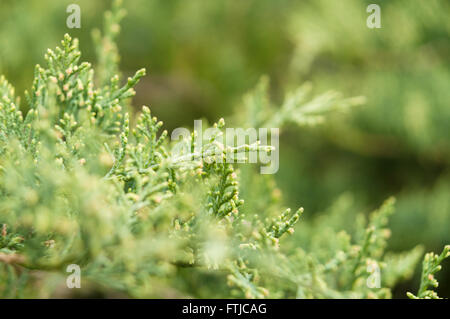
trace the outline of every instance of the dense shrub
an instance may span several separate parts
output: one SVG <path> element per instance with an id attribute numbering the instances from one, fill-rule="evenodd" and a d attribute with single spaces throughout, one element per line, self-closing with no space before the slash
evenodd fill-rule
<path id="1" fill-rule="evenodd" d="M 123 11 L 116 5 L 106 21 L 103 33 L 95 33 L 97 61 L 95 72 L 90 63 L 81 62 L 78 41 L 66 34 L 59 48 L 46 52 L 46 67 L 36 66 L 32 89 L 26 94 L 26 114 L 20 111 L 21 107 L 12 87 L 3 76 L 0 80 L 0 222 L 3 226 L 0 238 L 0 293 L 7 297 L 41 297 L 64 296 L 71 291 L 65 289 L 66 267 L 70 264 L 80 264 L 82 270 L 83 286 L 81 293 L 87 296 L 124 294 L 133 297 L 362 298 L 388 298 L 399 281 L 410 278 L 423 252 L 422 245 L 401 253 L 386 252 L 389 216 L 394 212 L 394 199 L 390 198 L 367 218 L 352 209 L 352 195 L 344 194 L 323 214 L 312 220 L 300 220 L 304 209 L 292 210 L 284 208 L 273 176 L 259 174 L 256 166 L 227 164 L 217 160 L 231 153 L 246 153 L 253 150 L 271 152 L 271 147 L 255 143 L 227 147 L 220 144 L 220 131 L 226 126 L 223 118 L 213 125 L 218 133 L 202 142 L 201 156 L 196 153 L 195 136 L 183 139 L 187 151 L 180 155 L 177 142 L 169 141 L 168 134 L 146 106 L 135 119 L 128 102 L 135 93 L 133 88 L 146 72 L 140 69 L 121 86 L 117 48 L 114 42 Z M 316 126 L 329 114 L 344 111 L 362 102 L 361 98 L 343 98 L 334 91 L 312 97 L 306 84 L 287 95 L 279 107 L 269 96 L 267 78 L 263 77 L 254 90 L 246 95 L 244 106 L 233 120 L 242 127 Z M 433 276 L 450 252 L 447 245 L 441 255 L 427 254 L 423 262 L 421 282 L 417 298 L 438 297 L 430 288 L 438 285 Z"/>

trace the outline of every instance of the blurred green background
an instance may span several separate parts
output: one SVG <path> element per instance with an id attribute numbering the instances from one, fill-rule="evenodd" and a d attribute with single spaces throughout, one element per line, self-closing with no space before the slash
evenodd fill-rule
<path id="1" fill-rule="evenodd" d="M 213 121 L 221 117 L 230 117 L 242 104 L 242 96 L 255 85 L 261 75 L 268 74 L 271 80 L 271 95 L 274 102 L 281 102 L 285 92 L 307 81 L 313 84 L 317 93 L 332 89 L 340 91 L 346 96 L 365 95 L 368 103 L 349 114 L 331 117 L 326 124 L 312 128 L 288 128 L 281 137 L 280 169 L 276 176 L 287 206 L 305 208 L 307 218 L 327 209 L 340 194 L 351 193 L 354 200 L 353 207 L 356 211 L 368 211 L 378 206 L 387 196 L 394 195 L 398 198 L 396 213 L 391 220 L 392 236 L 389 243 L 392 250 L 405 250 L 423 242 L 427 250 L 441 251 L 444 244 L 450 243 L 450 2 L 446 0 L 409 1 L 313 0 L 309 1 L 267 0 L 214 1 L 200 0 L 135 0 L 124 2 L 128 14 L 123 22 L 118 44 L 122 56 L 121 69 L 126 76 L 145 66 L 149 74 L 138 86 L 134 105 L 148 104 L 169 130 L 181 126 L 192 127 L 194 119 L 203 118 Z M 110 1 L 70 0 L 0 0 L 0 71 L 16 86 L 18 95 L 31 85 L 34 64 L 43 62 L 46 49 L 56 47 L 65 32 L 79 38 L 84 60 L 94 63 L 94 50 L 91 39 L 91 29 L 101 26 L 103 12 L 110 7 Z M 382 29 L 366 28 L 366 6 L 374 2 L 380 4 Z M 66 8 L 71 2 L 81 6 L 81 29 L 67 29 L 66 24 Z M 450 265 L 444 265 L 439 293 L 450 297 Z M 398 289 L 396 297 L 404 297 L 405 289 L 416 290 L 419 266 L 415 278 Z"/>

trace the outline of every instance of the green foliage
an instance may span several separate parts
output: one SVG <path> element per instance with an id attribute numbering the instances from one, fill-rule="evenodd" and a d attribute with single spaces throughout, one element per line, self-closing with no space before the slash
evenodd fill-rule
<path id="1" fill-rule="evenodd" d="M 163 124 L 145 106 L 136 118 L 131 114 L 129 100 L 135 94 L 134 87 L 145 74 L 145 70 L 139 70 L 122 85 L 117 64 L 119 60 L 114 41 L 123 12 L 116 2 L 111 13 L 107 13 L 103 33 L 93 33 L 97 44 L 98 72 L 88 62 L 82 62 L 77 40 L 65 35 L 60 48 L 47 51 L 46 68 L 37 65 L 32 88 L 26 97 L 28 111 L 24 117 L 13 89 L 4 77 L 0 78 L 0 278 L 0 296 L 5 297 L 50 297 L 73 296 L 65 286 L 66 266 L 74 263 L 80 265 L 82 272 L 82 295 L 91 296 L 100 291 L 104 297 L 117 294 L 133 297 L 360 298 L 389 298 L 397 282 L 411 277 L 422 250 L 420 246 L 401 254 L 385 252 L 389 235 L 388 220 L 393 211 L 394 199 L 389 199 L 365 221 L 364 215 L 354 214 L 349 196 L 343 196 L 324 214 L 313 220 L 300 220 L 304 209 L 292 210 L 283 207 L 273 175 L 258 175 L 256 168 L 245 164 L 235 166 L 223 161 L 229 156 L 257 151 L 272 152 L 272 148 L 257 142 L 231 147 L 220 142 L 226 122 L 222 119 L 212 125 L 215 133 L 198 143 L 196 133 L 177 141 L 169 141 L 167 131 L 160 132 Z M 345 99 L 333 93 L 310 98 L 306 85 L 289 95 L 279 110 L 269 101 L 267 80 L 263 78 L 257 88 L 247 96 L 242 124 L 247 127 L 317 124 L 331 111 L 344 110 L 361 102 L 360 98 Z M 417 297 L 432 296 L 427 287 L 435 282 L 428 277 L 436 272 L 442 259 L 448 255 L 448 247 L 440 257 L 425 257 L 423 281 Z M 350 228 L 342 226 L 344 220 L 356 221 Z"/>
<path id="2" fill-rule="evenodd" d="M 347 111 L 349 108 L 363 104 L 365 100 L 363 97 L 343 98 L 340 93 L 332 91 L 327 92 L 315 97 L 311 98 L 311 92 L 312 86 L 308 83 L 287 94 L 281 106 L 277 107 L 272 104 L 268 95 L 269 81 L 267 77 L 263 76 L 259 81 L 256 87 L 251 93 L 247 94 L 244 100 L 245 108 L 245 124 L 254 127 L 281 127 L 289 125 L 301 126 L 311 125 L 315 125 L 323 122 L 327 114 Z"/>
<path id="3" fill-rule="evenodd" d="M 417 296 L 416 296 L 409 292 L 407 294 L 409 298 L 414 299 L 422 298 L 427 299 L 440 299 L 436 292 L 427 288 L 431 287 L 438 288 L 438 281 L 434 278 L 434 274 L 442 269 L 442 266 L 440 265 L 444 259 L 450 257 L 450 246 L 446 245 L 441 254 L 437 255 L 433 253 L 427 253 L 424 258 L 422 266 L 421 282 L 419 290 Z"/>

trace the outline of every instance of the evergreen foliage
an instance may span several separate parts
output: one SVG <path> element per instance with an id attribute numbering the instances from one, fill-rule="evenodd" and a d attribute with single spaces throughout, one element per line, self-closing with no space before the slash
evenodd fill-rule
<path id="1" fill-rule="evenodd" d="M 94 32 L 98 64 L 95 70 L 90 63 L 82 62 L 77 40 L 65 35 L 60 46 L 45 55 L 46 67 L 36 66 L 32 88 L 26 95 L 26 115 L 21 112 L 20 100 L 4 77 L 0 78 L 0 293 L 3 298 L 73 296 L 75 292 L 65 288 L 66 265 L 79 264 L 82 270 L 82 295 L 91 296 L 100 291 L 105 296 L 155 297 L 336 298 L 390 298 L 392 290 L 400 280 L 410 278 L 424 248 L 419 246 L 405 253 L 386 252 L 389 216 L 394 212 L 394 199 L 390 198 L 365 221 L 364 215 L 354 215 L 349 209 L 349 197 L 343 196 L 323 215 L 312 221 L 302 219 L 303 209 L 292 210 L 281 205 L 279 191 L 272 176 L 258 174 L 255 166 L 228 164 L 221 160 L 232 154 L 247 154 L 252 151 L 272 152 L 272 148 L 257 142 L 229 147 L 222 144 L 218 138 L 226 127 L 223 118 L 213 125 L 217 134 L 203 141 L 198 154 L 194 134 L 182 140 L 184 153 L 179 152 L 179 142 L 169 141 L 167 131 L 160 131 L 163 125 L 145 105 L 135 120 L 130 110 L 130 98 L 135 95 L 134 87 L 145 74 L 144 68 L 123 83 L 118 70 L 119 58 L 114 40 L 124 13 L 117 0 L 112 11 L 107 13 L 103 32 Z M 242 125 L 248 127 L 282 127 L 287 124 L 314 125 L 322 121 L 329 112 L 340 111 L 361 103 L 361 98 L 346 99 L 335 93 L 309 98 L 308 87 L 304 85 L 288 96 L 279 108 L 268 97 L 268 81 L 263 77 L 256 89 L 247 95 Z M 427 254 L 423 264 L 422 281 L 417 298 L 434 298 L 438 295 L 427 288 L 438 285 L 433 276 L 449 253 L 447 245 L 441 255 Z M 342 226 L 342 219 L 356 220 L 349 230 Z"/>

